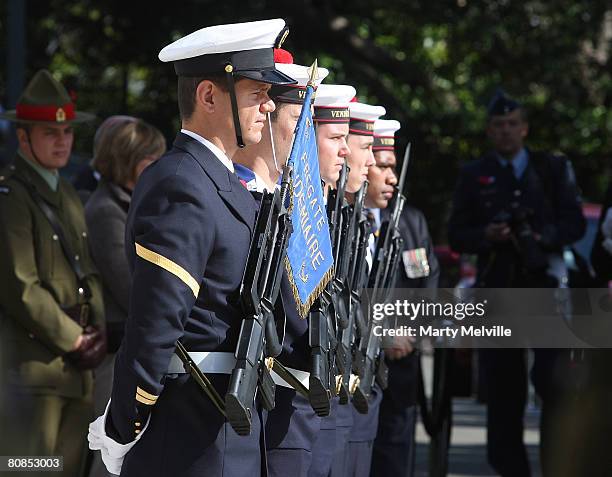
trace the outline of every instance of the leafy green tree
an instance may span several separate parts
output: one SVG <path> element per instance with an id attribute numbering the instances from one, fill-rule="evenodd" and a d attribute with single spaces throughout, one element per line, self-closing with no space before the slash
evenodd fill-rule
<path id="1" fill-rule="evenodd" d="M 176 81 L 172 66 L 158 61 L 157 54 L 166 43 L 201 27 L 218 23 L 284 17 L 292 29 L 285 46 L 294 53 L 297 63 L 310 64 L 315 58 L 332 72 L 328 80 L 356 85 L 360 98 L 386 106 L 389 117 L 401 120 L 400 145 L 412 140 L 414 153 L 408 192 L 410 201 L 425 210 L 438 242 L 445 241 L 445 222 L 459 165 L 486 151 L 485 104 L 499 85 L 526 104 L 531 124 L 529 143 L 532 147 L 562 152 L 572 158 L 583 193 L 588 200 L 601 201 L 607 179 L 612 148 L 611 77 L 612 7 L 607 0 L 451 1 L 354 0 L 349 3 L 338 0 L 257 0 L 215 2 L 204 0 L 161 2 L 103 0 L 54 0 L 27 3 L 28 77 L 39 67 L 47 67 L 77 92 L 79 108 L 97 111 L 99 118 L 122 113 L 140 116 L 162 129 L 170 141 L 179 125 L 176 103 Z M 0 34 L 4 35 L 6 6 L 0 3 Z M 83 151 L 91 151 L 90 136 L 77 145 Z"/>

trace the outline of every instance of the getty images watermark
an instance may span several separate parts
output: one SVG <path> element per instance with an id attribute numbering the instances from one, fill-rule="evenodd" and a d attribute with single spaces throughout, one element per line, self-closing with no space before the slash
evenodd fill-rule
<path id="1" fill-rule="evenodd" d="M 371 307 L 372 311 L 371 315 L 374 321 L 373 332 L 376 336 L 387 337 L 405 336 L 415 338 L 435 338 L 446 337 L 455 339 L 459 337 L 489 337 L 512 336 L 512 330 L 502 325 L 488 326 L 482 323 L 456 326 L 429 324 L 396 325 L 400 321 L 418 322 L 429 319 L 448 321 L 453 320 L 461 322 L 466 319 L 484 319 L 486 315 L 486 308 L 487 300 L 474 303 L 470 302 L 466 303 L 462 302 L 450 303 L 428 302 L 422 299 L 418 303 L 407 299 L 398 299 L 391 303 L 373 303 Z M 394 322 L 394 326 L 390 326 L 390 320 Z"/>
<path id="2" fill-rule="evenodd" d="M 372 333 L 383 338 L 409 337 L 415 340 L 430 340 L 436 347 L 557 348 L 612 348 L 612 289 L 556 289 L 555 288 L 509 289 L 437 289 L 433 290 L 413 289 L 395 289 L 384 302 L 375 303 L 363 302 L 363 312 L 372 319 Z"/>

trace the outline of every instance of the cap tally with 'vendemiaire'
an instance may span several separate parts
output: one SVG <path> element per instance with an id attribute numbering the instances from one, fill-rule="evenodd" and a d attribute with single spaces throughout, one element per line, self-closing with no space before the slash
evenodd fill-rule
<path id="1" fill-rule="evenodd" d="M 355 88 L 349 85 L 323 84 L 318 88 L 314 104 L 314 121 L 319 124 L 329 123 L 344 124 L 348 124 L 350 120 L 349 103 L 356 93 Z"/>
<path id="2" fill-rule="evenodd" d="M 349 134 L 367 136 L 374 136 L 374 123 L 378 118 L 386 113 L 385 107 L 379 106 L 374 106 L 356 101 L 352 101 L 349 105 L 350 117 L 349 130 Z"/>
<path id="3" fill-rule="evenodd" d="M 395 151 L 395 132 L 400 129 L 401 126 L 399 122 L 395 120 L 382 120 L 380 119 L 375 121 L 374 126 L 374 135 L 373 152 L 386 150 L 391 151 Z"/>

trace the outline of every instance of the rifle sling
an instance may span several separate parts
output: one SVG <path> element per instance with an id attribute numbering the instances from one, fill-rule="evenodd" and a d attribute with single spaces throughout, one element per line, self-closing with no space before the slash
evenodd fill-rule
<path id="1" fill-rule="evenodd" d="M 223 400 L 206 375 L 199 368 L 196 363 L 192 360 L 183 344 L 178 341 L 176 343 L 176 353 L 183 363 L 185 369 L 198 384 L 210 399 L 213 404 L 225 418 L 226 416 L 225 405 Z"/>
<path id="2" fill-rule="evenodd" d="M 276 359 L 274 359 L 273 362 L 272 370 L 277 374 L 290 385 L 294 389 L 300 394 L 307 399 L 309 398 L 309 392 L 308 388 L 301 383 L 285 366 Z"/>

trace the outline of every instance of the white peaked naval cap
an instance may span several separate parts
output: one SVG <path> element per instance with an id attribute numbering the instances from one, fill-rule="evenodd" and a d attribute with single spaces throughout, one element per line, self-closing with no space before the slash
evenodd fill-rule
<path id="1" fill-rule="evenodd" d="M 270 90 L 269 95 L 275 102 L 295 104 L 303 104 L 306 96 L 306 90 L 307 84 L 310 79 L 310 68 L 305 66 L 291 63 L 276 63 L 276 68 L 281 72 L 288 76 L 297 80 L 297 84 L 293 85 L 273 85 Z M 317 68 L 317 76 L 314 85 L 315 89 L 329 73 L 327 69 L 323 68 Z M 311 104 L 314 99 L 315 93 L 311 97 Z"/>
<path id="2" fill-rule="evenodd" d="M 371 121 L 373 122 L 386 113 L 385 107 L 379 106 L 375 106 L 364 103 L 356 102 L 351 102 L 349 105 L 350 115 L 351 119 L 357 119 L 365 121 Z"/>
<path id="3" fill-rule="evenodd" d="M 164 47 L 159 54 L 159 59 L 164 62 L 173 62 L 178 76 L 196 77 L 210 75 L 221 75 L 228 73 L 272 84 L 295 84 L 292 78 L 278 71 L 274 65 L 273 48 L 281 43 L 286 33 L 284 20 L 280 19 L 267 20 L 211 26 L 196 31 Z"/>
<path id="4" fill-rule="evenodd" d="M 350 102 L 349 107 L 350 115 L 349 134 L 370 136 L 374 136 L 374 123 L 378 118 L 386 113 L 385 107 L 379 106 L 373 106 L 368 104 L 357 102 Z"/>
<path id="5" fill-rule="evenodd" d="M 399 121 L 395 120 L 391 120 L 377 119 L 374 124 L 374 132 L 375 136 L 393 137 L 397 131 L 401 128 Z"/>
<path id="6" fill-rule="evenodd" d="M 276 69 L 297 81 L 296 87 L 306 87 L 310 77 L 310 67 L 297 64 L 276 63 Z M 329 72 L 326 68 L 318 67 L 317 70 L 317 78 L 315 78 L 315 88 L 319 86 L 324 79 L 328 76 Z"/>
<path id="7" fill-rule="evenodd" d="M 317 94 L 315 100 L 315 107 L 341 107 L 348 108 L 350 101 L 356 95 L 356 91 L 354 87 L 348 85 L 328 84 L 322 84 L 317 90 Z"/>
<path id="8" fill-rule="evenodd" d="M 374 137 L 373 150 L 374 152 L 386 150 L 391 151 L 395 151 L 395 132 L 399 130 L 401 126 L 397 120 L 379 120 L 381 119 L 375 121 L 374 126 Z"/>

